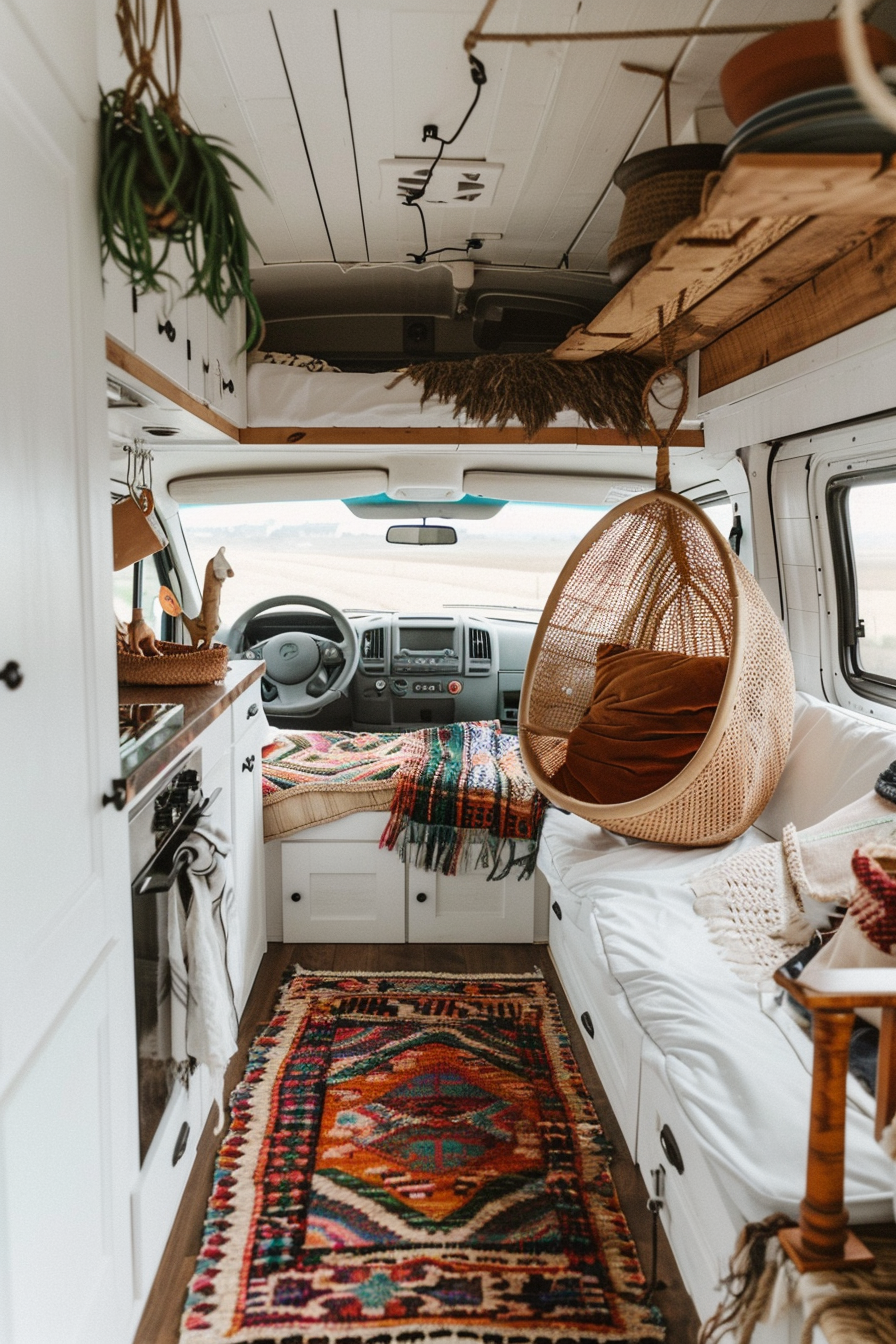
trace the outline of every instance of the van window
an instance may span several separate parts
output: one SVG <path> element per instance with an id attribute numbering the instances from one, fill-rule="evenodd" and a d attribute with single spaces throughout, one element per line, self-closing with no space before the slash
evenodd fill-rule
<path id="1" fill-rule="evenodd" d="M 896 480 L 853 485 L 848 491 L 847 504 L 855 587 L 855 601 L 858 630 L 857 665 L 866 676 L 896 681 Z"/>
<path id="2" fill-rule="evenodd" d="M 836 575 L 841 668 L 850 685 L 863 697 L 888 703 L 896 703 L 896 530 L 893 523 L 896 512 L 896 472 L 892 470 L 857 472 L 834 478 L 826 488 Z"/>

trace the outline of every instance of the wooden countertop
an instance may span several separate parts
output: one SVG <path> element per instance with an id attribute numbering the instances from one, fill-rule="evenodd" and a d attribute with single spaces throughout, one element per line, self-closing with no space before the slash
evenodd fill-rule
<path id="1" fill-rule="evenodd" d="M 234 660 L 229 664 L 227 673 L 223 681 L 205 685 L 176 687 L 119 685 L 119 704 L 164 703 L 183 704 L 184 708 L 184 724 L 125 777 L 128 804 L 158 775 L 210 724 L 253 683 L 260 679 L 265 669 L 264 661 Z"/>

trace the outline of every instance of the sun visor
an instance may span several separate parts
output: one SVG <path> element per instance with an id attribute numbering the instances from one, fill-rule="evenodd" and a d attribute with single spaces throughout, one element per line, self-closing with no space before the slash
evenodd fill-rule
<path id="1" fill-rule="evenodd" d="M 347 471 L 298 472 L 196 475 L 172 480 L 168 486 L 169 495 L 180 504 L 259 503 L 323 499 L 340 499 L 375 496 L 385 492 L 389 479 L 387 471 L 376 469 Z"/>
<path id="2" fill-rule="evenodd" d="M 539 473 L 499 472 L 472 470 L 464 473 L 463 480 L 465 490 L 469 495 L 523 502 L 538 502 L 593 506 L 612 505 L 654 488 L 653 478 L 646 479 Z"/>

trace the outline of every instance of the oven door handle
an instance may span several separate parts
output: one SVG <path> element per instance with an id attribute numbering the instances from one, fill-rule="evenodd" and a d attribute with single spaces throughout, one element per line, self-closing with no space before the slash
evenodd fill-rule
<path id="1" fill-rule="evenodd" d="M 208 797 L 202 799 L 183 816 L 153 856 L 135 878 L 132 884 L 132 892 L 138 896 L 154 894 L 169 889 L 186 864 L 186 859 L 176 862 L 174 857 L 180 846 L 201 820 L 207 816 L 221 792 L 220 786 Z"/>

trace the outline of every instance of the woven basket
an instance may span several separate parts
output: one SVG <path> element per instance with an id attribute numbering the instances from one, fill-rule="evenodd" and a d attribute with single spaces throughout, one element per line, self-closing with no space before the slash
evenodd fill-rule
<path id="1" fill-rule="evenodd" d="M 650 841 L 690 846 L 722 844 L 744 832 L 764 809 L 780 778 L 791 739 L 794 689 L 792 663 L 782 628 L 756 581 L 701 511 L 693 503 L 665 489 L 642 494 L 614 508 L 579 544 L 558 579 L 538 626 L 521 691 L 519 736 L 523 758 L 536 786 L 554 803 L 612 831 Z M 590 708 L 598 646 L 604 643 L 694 655 L 729 657 L 728 671 L 715 717 L 698 751 L 674 779 L 644 798 L 607 806 L 571 799 L 550 782 L 565 759 L 567 738 Z"/>
<path id="2" fill-rule="evenodd" d="M 654 244 L 682 221 L 699 213 L 706 176 L 720 165 L 724 145 L 702 144 L 668 147 L 646 152 L 622 163 L 614 175 L 614 183 L 625 192 L 625 202 L 617 233 L 608 249 L 609 276 L 613 284 L 622 285 L 649 261 Z"/>
<path id="3" fill-rule="evenodd" d="M 158 640 L 157 645 L 163 657 L 145 657 L 118 649 L 118 679 L 120 684 L 176 686 L 208 684 L 223 679 L 226 675 L 230 653 L 227 645 L 215 644 L 209 648 L 194 650 L 190 646 Z"/>

